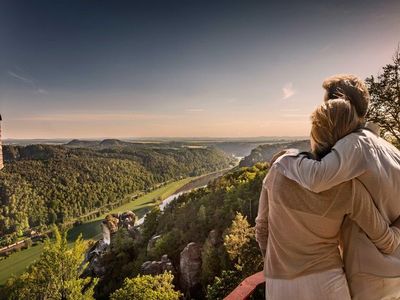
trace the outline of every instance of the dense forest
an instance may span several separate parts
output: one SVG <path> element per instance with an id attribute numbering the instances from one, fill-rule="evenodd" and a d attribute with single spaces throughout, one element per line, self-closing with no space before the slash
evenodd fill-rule
<path id="1" fill-rule="evenodd" d="M 29 228 L 39 228 L 54 223 L 65 223 L 97 211 L 105 212 L 126 200 L 126 196 L 149 190 L 164 182 L 184 177 L 198 175 L 228 167 L 233 160 L 218 149 L 211 148 L 163 147 L 155 148 L 125 144 L 117 146 L 113 143 L 109 148 L 77 148 L 66 146 L 43 145 L 17 146 L 7 146 L 3 148 L 5 160 L 5 167 L 0 174 L 0 236 L 4 237 L 2 241 L 5 245 L 20 236 Z"/>

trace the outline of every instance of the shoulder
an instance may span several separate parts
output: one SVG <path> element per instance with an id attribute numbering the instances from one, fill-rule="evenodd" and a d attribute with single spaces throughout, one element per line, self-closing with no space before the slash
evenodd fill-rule
<path id="1" fill-rule="evenodd" d="M 271 186 L 275 180 L 280 179 L 286 179 L 286 177 L 279 171 L 279 167 L 278 164 L 273 164 L 268 171 L 268 172 L 263 181 L 263 185 L 266 189 L 269 186 Z"/>
<path id="2" fill-rule="evenodd" d="M 363 138 L 363 133 L 359 131 L 355 132 L 354 132 L 347 135 L 338 141 L 337 142 L 334 146 L 333 148 L 349 147 L 350 146 L 359 144 Z"/>
<path id="3" fill-rule="evenodd" d="M 366 155 L 368 157 L 371 155 L 376 156 L 376 151 L 379 149 L 384 151 L 385 154 L 388 151 L 392 153 L 396 153 L 396 155 L 400 155 L 400 151 L 393 145 L 369 130 L 365 129 L 358 130 L 360 131 L 352 133 L 338 141 L 333 148 L 337 151 L 341 152 L 351 149 L 359 151 L 362 155 Z"/>
<path id="4" fill-rule="evenodd" d="M 368 130 L 362 129 L 360 130 L 349 134 L 338 141 L 332 148 L 340 153 L 348 151 L 354 152 L 352 151 L 362 151 L 369 150 L 372 144 L 378 143 L 379 137 L 370 131 Z"/>

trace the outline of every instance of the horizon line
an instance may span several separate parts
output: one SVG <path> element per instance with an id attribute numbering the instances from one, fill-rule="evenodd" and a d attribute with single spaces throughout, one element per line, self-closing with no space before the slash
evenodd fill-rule
<path id="1" fill-rule="evenodd" d="M 26 137 L 22 138 L 18 138 L 8 137 L 3 139 L 3 141 L 12 140 L 93 140 L 91 141 L 100 140 L 111 139 L 128 140 L 126 139 L 132 140 L 155 139 L 249 139 L 278 138 L 307 138 L 310 136 L 300 135 L 295 135 L 291 136 L 287 135 L 273 135 L 271 136 L 243 136 L 239 137 L 231 136 L 215 136 L 217 137 L 209 136 L 155 136 L 133 137 L 106 137 L 108 136 L 102 137 L 60 137 L 48 138 L 38 137 L 30 138 Z"/>

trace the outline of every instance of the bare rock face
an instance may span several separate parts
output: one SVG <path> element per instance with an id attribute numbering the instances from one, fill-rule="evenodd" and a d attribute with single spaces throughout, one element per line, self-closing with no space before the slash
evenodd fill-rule
<path id="1" fill-rule="evenodd" d="M 123 227 L 126 228 L 133 238 L 138 238 L 138 232 L 134 226 L 136 221 L 136 216 L 132 211 L 128 211 L 121 214 L 110 214 L 106 216 L 101 225 L 103 234 L 103 239 L 107 244 L 111 244 L 110 243 L 112 236 L 118 229 Z"/>
<path id="2" fill-rule="evenodd" d="M 103 238 L 96 242 L 89 250 L 86 255 L 85 262 L 88 262 L 88 265 L 84 273 L 88 276 L 93 276 L 100 277 L 104 275 L 105 271 L 105 266 L 102 265 L 102 257 L 108 252 L 110 244 L 112 240 L 115 233 L 121 228 L 126 228 L 128 231 L 132 239 L 136 239 L 139 238 L 140 234 L 139 230 L 136 228 L 134 226 L 136 220 L 136 216 L 132 211 L 128 211 L 121 214 L 111 214 L 107 215 L 100 225 L 102 229 Z"/>
<path id="3" fill-rule="evenodd" d="M 111 234 L 106 222 L 102 222 L 100 225 L 102 229 L 103 242 L 108 245 L 110 244 L 111 240 Z"/>
<path id="4" fill-rule="evenodd" d="M 104 223 L 108 228 L 111 234 L 115 233 L 118 230 L 119 226 L 119 219 L 117 215 L 113 214 L 108 214 L 103 221 L 103 225 Z"/>
<path id="5" fill-rule="evenodd" d="M 86 253 L 85 262 L 88 262 L 88 265 L 84 271 L 83 275 L 86 276 L 93 276 L 100 277 L 104 275 L 105 273 L 105 268 L 101 263 L 101 259 L 104 254 L 105 254 L 107 249 L 109 245 L 102 239 L 98 241 L 89 249 L 90 250 Z"/>
<path id="6" fill-rule="evenodd" d="M 123 226 L 129 230 L 134 227 L 136 219 L 136 215 L 131 211 L 129 211 L 122 213 L 120 216 L 120 220 Z"/>
<path id="7" fill-rule="evenodd" d="M 220 232 L 215 229 L 214 229 L 210 231 L 207 239 L 209 240 L 212 246 L 216 246 L 222 242 L 222 238 Z"/>
<path id="8" fill-rule="evenodd" d="M 166 254 L 162 256 L 160 261 L 147 261 L 141 265 L 141 274 L 148 275 L 155 275 L 162 274 L 162 273 L 170 271 L 173 275 L 176 275 L 176 271 L 172 264 L 171 260 L 170 260 Z"/>
<path id="9" fill-rule="evenodd" d="M 201 245 L 191 242 L 186 246 L 180 254 L 180 285 L 183 291 L 190 295 L 194 293 L 200 284 L 202 259 L 201 261 L 201 252 L 202 248 Z"/>
<path id="10" fill-rule="evenodd" d="M 154 248 L 156 244 L 157 240 L 158 240 L 163 236 L 161 235 L 155 235 L 153 236 L 152 236 L 147 245 L 147 253 L 150 253 Z"/>

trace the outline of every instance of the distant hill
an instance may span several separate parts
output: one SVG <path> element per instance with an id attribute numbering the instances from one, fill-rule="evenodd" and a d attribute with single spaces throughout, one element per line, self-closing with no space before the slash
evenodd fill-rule
<path id="1" fill-rule="evenodd" d="M 38 145 L 21 146 L 7 145 L 3 147 L 5 163 L 5 167 L 0 174 L 0 244 L 9 242 L 12 240 L 2 241 L 2 236 L 7 235 L 14 239 L 28 229 L 34 227 L 42 227 L 54 223 L 65 223 L 78 217 L 102 210 L 107 211 L 125 199 L 126 195 L 148 190 L 164 182 L 184 177 L 200 175 L 229 167 L 233 159 L 220 150 L 212 147 L 202 148 L 171 147 L 167 144 L 162 147 L 154 148 L 143 143 L 139 148 L 136 144 L 114 140 L 107 140 L 100 146 L 80 147 L 74 147 L 63 145 Z M 74 145 L 89 144 L 76 141 L 72 141 Z"/>
<path id="2" fill-rule="evenodd" d="M 99 145 L 103 147 L 107 147 L 122 146 L 126 146 L 131 145 L 131 143 L 122 141 L 117 139 L 106 139 L 102 141 L 101 141 Z"/>
<path id="3" fill-rule="evenodd" d="M 117 139 L 91 140 L 84 140 L 74 139 L 64 145 L 68 147 L 81 148 L 95 148 L 99 149 L 104 148 L 116 148 L 125 146 L 134 147 L 137 149 L 150 148 L 154 149 L 165 148 L 172 148 L 189 147 L 187 148 L 213 147 L 221 150 L 229 155 L 233 155 L 237 157 L 243 157 L 249 155 L 253 149 L 260 145 L 292 142 L 294 139 L 284 138 L 263 138 L 223 139 L 219 140 L 217 139 L 209 140 L 183 139 L 171 139 L 159 140 L 155 139 L 145 140 L 131 140 L 129 141 Z"/>
<path id="4" fill-rule="evenodd" d="M 309 140 L 298 141 L 285 143 L 269 144 L 261 145 L 252 150 L 250 154 L 242 159 L 239 165 L 241 167 L 249 167 L 259 162 L 269 162 L 272 158 L 274 154 L 282 150 L 290 148 L 295 148 L 301 151 L 310 151 L 310 144 Z"/>
<path id="5" fill-rule="evenodd" d="M 84 140 L 74 139 L 69 142 L 65 144 L 66 146 L 75 147 L 92 147 L 97 146 L 101 143 L 98 141 L 92 141 Z"/>
<path id="6" fill-rule="evenodd" d="M 219 149 L 220 149 L 228 154 L 234 155 L 239 157 L 243 157 L 250 154 L 251 150 L 263 143 L 265 142 L 232 142 L 228 141 L 228 142 L 211 143 L 208 145 L 211 145 Z"/>

